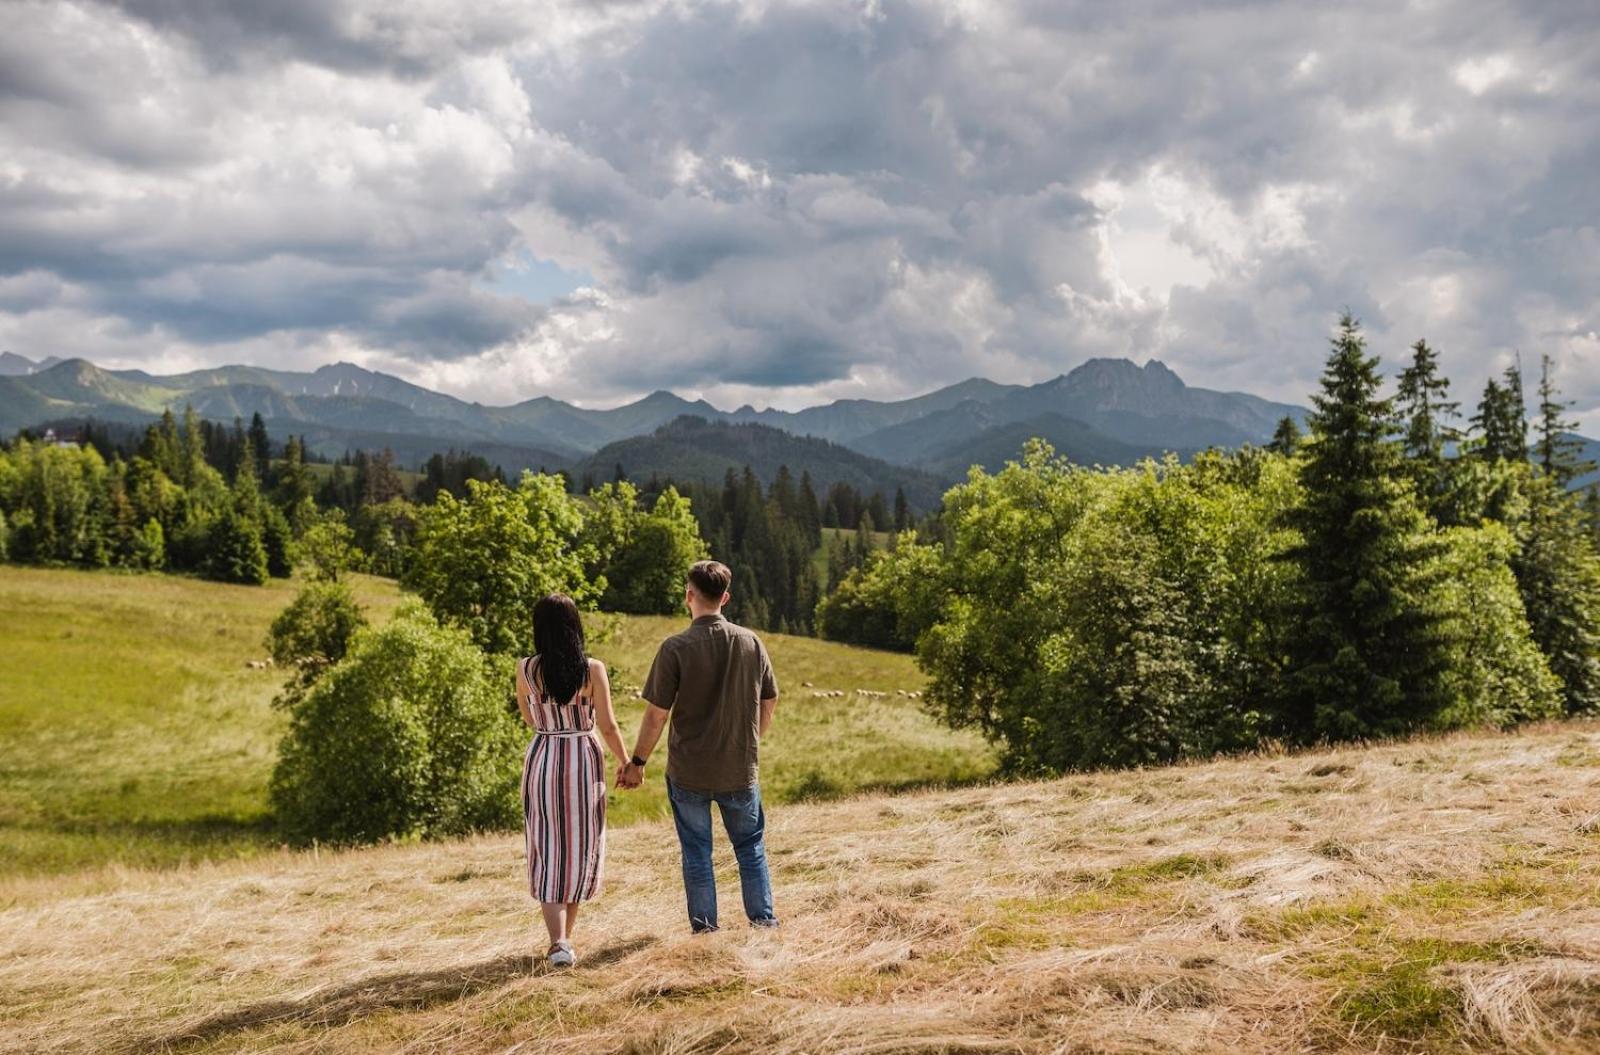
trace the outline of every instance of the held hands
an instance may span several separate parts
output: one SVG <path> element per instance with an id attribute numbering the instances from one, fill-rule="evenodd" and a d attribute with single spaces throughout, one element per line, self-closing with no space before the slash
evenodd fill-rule
<path id="1" fill-rule="evenodd" d="M 642 785 L 644 777 L 644 768 L 625 761 L 618 767 L 616 775 L 616 788 L 628 790 L 636 789 Z"/>

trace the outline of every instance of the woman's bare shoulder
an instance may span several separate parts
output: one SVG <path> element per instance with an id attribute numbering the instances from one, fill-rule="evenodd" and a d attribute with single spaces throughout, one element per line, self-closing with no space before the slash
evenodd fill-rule
<path id="1" fill-rule="evenodd" d="M 588 661 L 588 668 L 591 674 L 603 675 L 608 671 L 603 661 L 589 656 Z"/>

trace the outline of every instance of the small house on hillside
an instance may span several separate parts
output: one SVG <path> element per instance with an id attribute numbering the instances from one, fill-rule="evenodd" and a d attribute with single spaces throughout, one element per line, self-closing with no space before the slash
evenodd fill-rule
<path id="1" fill-rule="evenodd" d="M 43 435 L 42 440 L 45 445 L 59 447 L 78 448 L 81 444 L 81 436 L 77 431 L 59 434 L 52 428 L 48 428 Z"/>

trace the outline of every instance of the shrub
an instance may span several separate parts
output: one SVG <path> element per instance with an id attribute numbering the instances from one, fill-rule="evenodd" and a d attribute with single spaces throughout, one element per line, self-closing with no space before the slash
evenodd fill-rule
<path id="1" fill-rule="evenodd" d="M 672 614 L 681 607 L 686 574 L 689 567 L 707 553 L 688 501 L 669 485 L 659 496 L 651 512 L 638 515 L 629 525 L 629 532 L 605 564 L 602 573 L 607 586 L 601 602 L 607 610 L 644 614 Z"/>
<path id="2" fill-rule="evenodd" d="M 306 529 L 299 543 L 300 553 L 310 563 L 312 578 L 328 581 L 338 581 L 341 575 L 357 563 L 359 552 L 355 546 L 353 532 L 346 523 L 343 511 L 335 509 L 328 512 Z"/>
<path id="3" fill-rule="evenodd" d="M 133 567 L 148 570 L 159 570 L 166 565 L 165 535 L 159 521 L 151 517 L 135 534 L 131 541 L 129 561 Z"/>
<path id="4" fill-rule="evenodd" d="M 274 506 L 263 503 L 261 521 L 261 534 L 269 576 L 276 578 L 287 578 L 293 573 L 293 538 L 289 522 L 281 510 Z"/>
<path id="5" fill-rule="evenodd" d="M 504 706 L 504 693 L 464 631 L 441 627 L 421 605 L 406 605 L 386 626 L 359 631 L 345 657 L 292 706 L 290 727 L 281 745 L 271 784 L 272 801 L 283 832 L 293 841 L 367 842 L 390 838 L 443 836 L 515 825 L 518 815 L 519 728 Z"/>
<path id="6" fill-rule="evenodd" d="M 914 532 L 899 535 L 892 550 L 867 552 L 863 564 L 851 570 L 828 597 L 816 606 L 817 634 L 826 639 L 882 649 L 912 651 L 920 634 L 935 622 L 943 589 L 942 553 L 935 547 L 919 543 Z"/>
<path id="7" fill-rule="evenodd" d="M 1487 522 L 1482 528 L 1453 528 L 1442 532 L 1445 546 L 1440 559 L 1445 572 L 1437 599 L 1451 624 L 1454 651 L 1447 675 L 1453 701 L 1439 717 L 1441 727 L 1507 726 L 1520 721 L 1556 717 L 1562 712 L 1562 686 L 1534 639 L 1510 563 L 1517 551 L 1516 540 L 1504 526 Z"/>
<path id="8" fill-rule="evenodd" d="M 549 592 L 564 591 L 582 604 L 592 600 L 596 592 L 586 579 L 577 541 L 582 519 L 558 477 L 525 473 L 518 488 L 513 490 L 498 482 L 467 481 L 468 499 L 461 501 L 442 491 L 434 506 L 425 510 L 418 524 L 415 556 L 404 582 L 421 596 L 441 622 L 467 630 L 478 647 L 492 653 L 513 653 L 528 641 L 531 631 L 529 620 L 534 604 Z"/>
<path id="9" fill-rule="evenodd" d="M 343 659 L 356 632 L 366 625 L 366 621 L 350 587 L 342 583 L 313 581 L 301 590 L 294 599 L 275 619 L 270 628 L 267 644 L 274 659 L 279 665 L 324 668 Z"/>
<path id="10" fill-rule="evenodd" d="M 1187 468 L 1171 460 L 1128 470 L 1087 470 L 1071 466 L 1035 441 L 1021 461 L 992 476 L 980 471 L 946 496 L 945 522 L 953 540 L 947 553 L 927 546 L 884 559 L 886 573 L 905 561 L 896 594 L 896 617 L 924 627 L 917 636 L 918 661 L 929 674 L 928 700 L 954 726 L 975 726 L 1002 745 L 1007 769 L 1028 773 L 1166 761 L 1251 745 L 1260 737 L 1266 705 L 1274 696 L 1284 628 L 1273 619 L 1295 583 L 1292 565 L 1275 560 L 1291 534 L 1273 525 L 1297 494 L 1291 460 L 1258 452 L 1203 456 Z"/>
<path id="11" fill-rule="evenodd" d="M 264 584 L 268 578 L 267 554 L 262 542 L 260 527 L 256 521 L 229 509 L 211 525 L 205 568 L 207 577 L 226 582 L 256 585 Z"/>

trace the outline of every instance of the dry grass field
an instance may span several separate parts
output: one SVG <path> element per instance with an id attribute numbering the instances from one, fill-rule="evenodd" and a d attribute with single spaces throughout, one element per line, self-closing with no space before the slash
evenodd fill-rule
<path id="1" fill-rule="evenodd" d="M 88 894 L 59 879 L 12 879 L 0 917 L 0 1050 L 11 1052 L 701 1053 L 1228 1052 L 1600 1051 L 1600 729 L 1569 724 L 1530 730 L 1007 785 L 774 807 L 769 834 L 783 930 L 757 933 L 738 925 L 702 939 L 685 934 L 671 829 L 653 822 L 613 832 L 607 890 L 582 918 L 577 970 L 552 974 L 543 967 L 516 836 L 337 853 L 281 853 L 169 872 L 125 872 Z M 724 914 L 737 904 L 736 888 L 724 884 Z"/>

